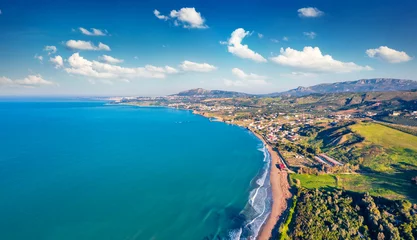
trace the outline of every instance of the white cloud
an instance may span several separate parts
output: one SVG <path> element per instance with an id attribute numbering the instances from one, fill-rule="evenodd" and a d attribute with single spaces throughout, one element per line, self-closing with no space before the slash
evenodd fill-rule
<path id="1" fill-rule="evenodd" d="M 9 86 L 13 85 L 13 80 L 12 80 L 9 78 L 2 76 L 4 77 L 0 77 L 0 87 L 3 86 Z"/>
<path id="2" fill-rule="evenodd" d="M 333 57 L 329 55 L 323 55 L 318 47 L 304 47 L 303 51 L 299 51 L 289 48 L 285 49 L 281 48 L 279 56 L 269 58 L 272 61 L 281 65 L 318 72 L 348 72 L 366 70 L 372 70 L 372 68 L 368 66 L 360 66 L 352 62 L 344 62 L 333 59 Z"/>
<path id="3" fill-rule="evenodd" d="M 236 80 L 224 79 L 223 81 L 226 86 L 242 87 L 247 86 L 248 84 L 240 80 Z"/>
<path id="4" fill-rule="evenodd" d="M 50 81 L 43 79 L 42 76 L 38 74 L 39 75 L 30 75 L 22 79 L 13 80 L 9 78 L 5 77 L 0 77 L 0 88 L 1 86 L 10 87 L 17 87 L 21 86 L 22 87 L 34 87 L 44 85 L 56 85 L 56 84 Z"/>
<path id="5" fill-rule="evenodd" d="M 208 72 L 213 71 L 217 69 L 218 68 L 214 66 L 207 63 L 199 63 L 188 61 L 186 60 L 185 62 L 184 60 L 180 66 L 180 68 L 184 71 L 203 72 Z"/>
<path id="6" fill-rule="evenodd" d="M 66 46 L 69 48 L 77 50 L 88 50 L 101 51 L 99 50 L 109 51 L 111 50 L 109 46 L 100 42 L 98 46 L 96 46 L 92 43 L 88 41 L 76 40 L 69 40 L 66 42 Z"/>
<path id="7" fill-rule="evenodd" d="M 62 57 L 58 55 L 54 57 L 50 57 L 49 61 L 56 66 L 54 67 L 57 68 L 57 69 L 63 67 L 64 65 L 64 61 Z"/>
<path id="8" fill-rule="evenodd" d="M 64 62 L 62 57 L 58 55 L 52 58 L 52 56 L 49 61 L 55 65 L 55 68 L 60 68 L 64 66 Z"/>
<path id="9" fill-rule="evenodd" d="M 285 36 L 281 39 L 284 41 L 289 41 L 289 38 L 286 36 Z"/>
<path id="10" fill-rule="evenodd" d="M 193 28 L 204 29 L 209 27 L 205 24 L 205 20 L 201 15 L 201 13 L 196 11 L 195 8 L 182 8 L 179 10 L 173 10 L 171 11 L 169 16 L 162 15 L 159 11 L 155 9 L 153 13 L 158 19 L 166 21 L 170 19 L 172 20 L 175 26 L 182 26 L 185 28 Z"/>
<path id="11" fill-rule="evenodd" d="M 222 45 L 228 45 L 228 42 L 226 41 L 220 41 L 218 42 Z"/>
<path id="12" fill-rule="evenodd" d="M 316 77 L 317 75 L 316 73 L 304 72 L 293 72 L 289 73 L 281 74 L 282 77 L 286 77 L 296 79 L 303 78 L 307 78 Z"/>
<path id="13" fill-rule="evenodd" d="M 98 46 L 98 49 L 96 50 L 100 50 L 111 51 L 110 47 L 107 45 L 100 42 Z"/>
<path id="14" fill-rule="evenodd" d="M 34 58 L 40 61 L 41 64 L 43 61 L 43 56 L 35 54 Z"/>
<path id="15" fill-rule="evenodd" d="M 205 19 L 200 15 L 202 14 L 198 12 L 193 8 L 181 8 L 179 11 L 173 10 L 170 13 L 170 17 L 180 22 L 176 22 L 182 24 L 184 28 L 199 28 L 203 29 L 208 27 L 205 23 Z"/>
<path id="16" fill-rule="evenodd" d="M 112 57 L 108 55 L 103 55 L 99 57 L 99 61 L 100 60 L 107 63 L 112 64 L 116 64 L 121 63 L 125 60 L 121 59 L 119 59 Z"/>
<path id="17" fill-rule="evenodd" d="M 243 29 L 243 28 L 239 28 L 232 32 L 230 39 L 228 41 L 228 51 L 238 57 L 246 59 L 250 59 L 257 62 L 267 62 L 267 61 L 264 57 L 250 49 L 249 49 L 248 45 L 242 45 L 242 41 L 246 36 L 250 34 L 250 32 Z"/>
<path id="18" fill-rule="evenodd" d="M 261 40 L 264 36 L 264 35 L 260 33 L 258 33 L 258 36 Z"/>
<path id="19" fill-rule="evenodd" d="M 53 54 L 54 54 L 58 51 L 57 50 L 56 46 L 46 46 L 43 48 L 45 49 L 43 50 L 48 52 L 48 55 Z"/>
<path id="20" fill-rule="evenodd" d="M 237 77 L 244 80 L 264 80 L 268 77 L 259 75 L 253 73 L 249 73 L 249 74 L 246 73 L 242 70 L 238 68 L 233 68 L 232 71 L 233 74 Z"/>
<path id="21" fill-rule="evenodd" d="M 305 8 L 302 8 L 298 9 L 299 16 L 301 17 L 312 18 L 319 17 L 323 15 L 324 15 L 324 13 L 318 9 L 314 7 L 309 7 Z"/>
<path id="22" fill-rule="evenodd" d="M 91 28 L 91 31 L 88 30 L 84 28 L 80 27 L 79 29 L 82 34 L 89 36 L 105 36 L 107 35 L 107 31 L 105 30 L 103 31 L 99 29 L 93 28 Z"/>
<path id="23" fill-rule="evenodd" d="M 67 73 L 72 74 L 84 76 L 94 78 L 107 79 L 111 79 L 124 80 L 138 78 L 165 78 L 167 74 L 172 74 L 178 72 L 176 69 L 169 66 L 161 67 L 156 67 L 151 65 L 147 65 L 144 67 L 137 67 L 133 68 L 123 67 L 117 65 L 88 60 L 79 55 L 79 53 L 75 53 L 68 58 L 69 67 L 64 69 Z"/>
<path id="24" fill-rule="evenodd" d="M 271 40 L 270 38 L 271 42 L 275 43 L 279 43 L 279 40 L 277 39 L 272 38 Z"/>
<path id="25" fill-rule="evenodd" d="M 390 63 L 397 63 L 406 62 L 412 60 L 413 58 L 409 56 L 406 52 L 402 51 L 398 51 L 390 48 L 386 46 L 380 46 L 379 48 L 366 50 L 366 54 L 370 57 L 372 58 L 376 58 Z"/>
<path id="26" fill-rule="evenodd" d="M 303 32 L 303 35 L 311 39 L 312 39 L 316 38 L 317 34 L 314 32 Z"/>
<path id="27" fill-rule="evenodd" d="M 226 85 L 231 84 L 229 85 L 236 86 L 257 85 L 263 85 L 268 83 L 265 80 L 268 78 L 265 76 L 263 76 L 252 73 L 246 73 L 242 70 L 238 68 L 233 68 L 232 70 L 232 74 L 236 76 L 240 80 L 232 81 L 231 80 L 225 81 L 225 83 Z"/>
<path id="28" fill-rule="evenodd" d="M 172 67 L 168 66 L 162 67 L 158 67 L 151 65 L 147 65 L 146 64 L 145 69 L 151 72 L 167 73 L 170 74 L 178 73 L 178 70 Z"/>
<path id="29" fill-rule="evenodd" d="M 161 15 L 159 11 L 155 9 L 153 13 L 154 13 L 154 14 L 158 19 L 165 20 L 165 21 L 169 19 L 169 17 L 162 15 Z"/>

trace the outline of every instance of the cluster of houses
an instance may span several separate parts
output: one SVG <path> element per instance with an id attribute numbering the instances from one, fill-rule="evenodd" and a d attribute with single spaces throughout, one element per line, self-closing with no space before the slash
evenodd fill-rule
<path id="1" fill-rule="evenodd" d="M 320 117 L 316 117 L 296 114 L 292 115 L 287 115 L 283 113 L 274 113 L 276 114 L 265 115 L 261 115 L 255 118 L 253 122 L 250 123 L 248 127 L 254 130 L 264 132 L 265 136 L 270 143 L 275 143 L 281 141 L 285 139 L 292 142 L 299 140 L 300 136 L 299 132 L 302 126 L 303 127 L 309 126 L 313 124 L 317 121 L 321 121 L 323 119 Z M 277 117 L 282 114 L 282 119 Z"/>

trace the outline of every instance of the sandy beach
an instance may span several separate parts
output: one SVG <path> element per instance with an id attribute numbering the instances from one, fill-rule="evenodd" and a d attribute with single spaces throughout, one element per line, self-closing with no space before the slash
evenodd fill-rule
<path id="1" fill-rule="evenodd" d="M 276 167 L 276 164 L 279 164 L 281 161 L 277 153 L 273 150 L 271 146 L 265 142 L 263 138 L 258 133 L 254 133 L 257 137 L 261 139 L 266 145 L 269 152 L 271 156 L 271 161 L 270 178 L 272 193 L 272 200 L 273 200 L 271 212 L 258 235 L 257 240 L 267 240 L 271 238 L 272 231 L 274 228 L 280 217 L 287 207 L 287 199 L 291 198 L 290 187 L 288 181 L 288 172 L 281 170 Z"/>

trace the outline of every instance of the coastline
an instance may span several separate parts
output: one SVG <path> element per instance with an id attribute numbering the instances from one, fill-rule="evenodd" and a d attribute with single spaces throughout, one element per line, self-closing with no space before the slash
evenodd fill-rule
<path id="1" fill-rule="evenodd" d="M 278 154 L 265 140 L 261 135 L 248 128 L 232 123 L 232 124 L 246 129 L 256 136 L 263 144 L 266 147 L 271 159 L 269 170 L 269 179 L 271 187 L 272 203 L 271 211 L 265 221 L 262 225 L 257 235 L 254 239 L 259 240 L 269 240 L 272 236 L 272 234 L 283 213 L 286 211 L 288 199 L 292 197 L 288 180 L 288 172 L 285 170 L 281 170 L 275 165 L 281 163 L 281 159 Z M 221 117 L 215 116 L 209 116 L 202 112 L 197 111 L 193 110 L 188 110 L 193 114 L 202 116 L 209 119 L 213 118 L 216 121 L 221 122 L 225 122 Z M 160 106 L 156 106 L 159 107 L 171 108 L 172 107 Z M 173 108 L 179 110 L 186 110 L 188 109 L 181 109 Z M 125 105 L 138 106 L 131 104 L 127 104 Z"/>
<path id="2" fill-rule="evenodd" d="M 281 163 L 280 157 L 279 157 L 277 152 L 273 150 L 271 146 L 264 140 L 262 136 L 255 132 L 251 131 L 254 135 L 260 139 L 266 147 L 271 157 L 270 175 L 270 179 L 272 195 L 272 206 L 271 211 L 266 221 L 261 228 L 261 229 L 256 238 L 258 240 L 269 240 L 272 236 L 272 232 L 274 229 L 281 216 L 285 211 L 287 207 L 287 200 L 291 198 L 290 187 L 288 181 L 288 175 L 287 171 L 278 169 L 275 165 Z"/>

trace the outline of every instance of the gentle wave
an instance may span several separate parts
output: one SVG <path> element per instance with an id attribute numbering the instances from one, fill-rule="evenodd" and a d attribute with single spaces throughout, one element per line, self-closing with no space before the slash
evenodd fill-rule
<path id="1" fill-rule="evenodd" d="M 229 234 L 229 239 L 236 240 L 256 239 L 262 226 L 266 220 L 268 216 L 271 209 L 272 202 L 271 189 L 270 182 L 268 181 L 269 177 L 271 161 L 271 157 L 266 147 L 263 143 L 263 148 L 257 149 L 264 153 L 264 157 L 263 161 L 266 163 L 262 169 L 262 173 L 257 175 L 254 179 L 256 184 L 256 186 L 250 193 L 247 205 L 242 213 L 247 219 L 245 223 L 241 228 L 232 230 Z"/>

